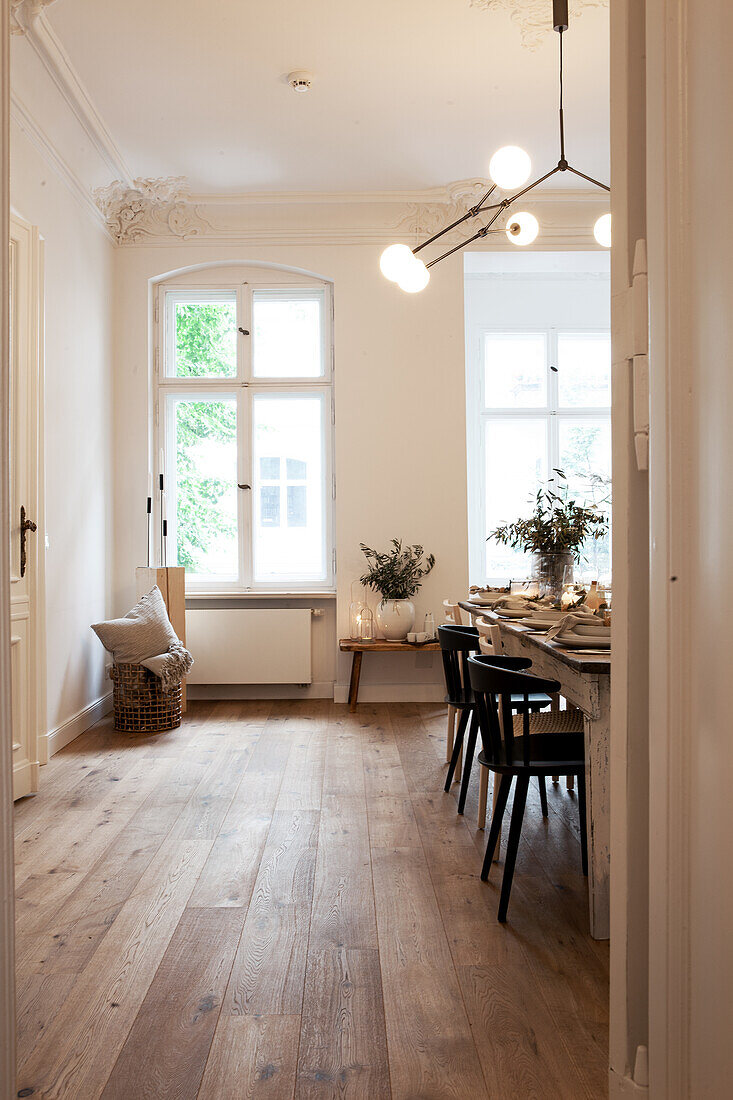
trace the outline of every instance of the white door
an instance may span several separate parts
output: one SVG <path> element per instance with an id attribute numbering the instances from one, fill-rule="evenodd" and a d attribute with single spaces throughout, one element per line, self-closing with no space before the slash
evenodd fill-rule
<path id="1" fill-rule="evenodd" d="M 37 229 L 16 218 L 12 218 L 10 237 L 10 399 L 9 406 L 10 480 L 10 547 L 13 794 L 16 799 L 38 790 L 39 757 L 38 738 L 44 695 L 39 667 L 39 613 L 43 590 L 41 567 L 44 558 L 38 545 L 43 532 L 39 520 L 41 459 L 40 455 L 41 349 L 41 246 Z"/>

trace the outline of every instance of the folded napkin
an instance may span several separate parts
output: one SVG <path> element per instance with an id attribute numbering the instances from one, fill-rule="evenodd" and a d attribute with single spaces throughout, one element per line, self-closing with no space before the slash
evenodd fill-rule
<path id="1" fill-rule="evenodd" d="M 566 633 L 575 633 L 574 628 L 579 625 L 586 628 L 592 625 L 594 629 L 592 634 L 588 633 L 587 629 L 582 633 L 589 637 L 610 638 L 610 627 L 605 625 L 602 620 L 598 618 L 586 609 L 585 613 L 571 613 L 564 616 L 548 630 L 546 635 L 548 639 L 555 638 Z"/>
<path id="2" fill-rule="evenodd" d="M 167 652 L 144 660 L 139 662 L 160 679 L 163 692 L 167 694 L 175 690 L 183 677 L 189 672 L 194 662 L 192 655 L 179 641 L 169 646 Z"/>

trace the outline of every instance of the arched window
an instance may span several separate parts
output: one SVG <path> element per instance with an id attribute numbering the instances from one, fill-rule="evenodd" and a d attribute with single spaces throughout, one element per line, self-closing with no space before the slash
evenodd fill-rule
<path id="1" fill-rule="evenodd" d="M 168 530 L 167 563 L 186 566 L 188 591 L 320 591 L 333 587 L 332 509 L 335 493 L 332 467 L 333 379 L 331 286 L 327 282 L 275 268 L 234 266 L 197 269 L 160 284 L 155 291 L 156 356 L 154 384 L 156 451 L 165 473 L 165 507 Z"/>

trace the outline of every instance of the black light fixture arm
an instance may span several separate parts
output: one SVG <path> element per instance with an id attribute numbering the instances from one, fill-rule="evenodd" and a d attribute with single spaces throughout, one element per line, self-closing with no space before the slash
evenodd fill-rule
<path id="1" fill-rule="evenodd" d="M 610 187 L 573 167 L 566 159 L 563 90 L 563 33 L 568 30 L 568 0 L 553 0 L 553 29 L 559 33 L 559 133 L 560 155 L 557 165 L 549 171 L 520 190 L 496 203 L 488 204 L 488 200 L 496 189 L 496 185 L 492 184 L 480 200 L 460 217 L 412 249 L 414 255 L 473 217 L 491 212 L 490 220 L 472 236 L 459 243 L 425 265 L 430 268 L 460 250 L 491 233 L 497 233 L 503 230 L 492 228 L 499 217 L 516 201 L 559 172 L 567 171 L 609 193 Z"/>
<path id="2" fill-rule="evenodd" d="M 413 254 L 415 254 L 425 247 L 449 232 L 467 220 L 476 216 L 484 210 L 486 202 L 496 188 L 496 184 L 492 185 L 477 204 L 469 209 L 466 213 L 413 249 Z"/>

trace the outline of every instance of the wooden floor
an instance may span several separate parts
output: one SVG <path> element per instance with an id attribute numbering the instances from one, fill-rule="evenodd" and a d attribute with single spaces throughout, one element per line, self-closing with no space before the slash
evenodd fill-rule
<path id="1" fill-rule="evenodd" d="M 487 886 L 478 877 L 485 834 L 476 831 L 476 785 L 463 819 L 456 817 L 455 795 L 444 795 L 445 710 L 433 705 L 361 705 L 355 715 L 331 703 L 194 703 L 182 729 L 157 738 L 125 739 L 103 723 L 68 746 L 41 772 L 41 794 L 17 804 L 19 1096 L 83 1098 L 260 1098 L 363 1097 L 369 1100 L 604 1097 L 606 1093 L 608 949 L 588 937 L 586 885 L 581 874 L 575 797 L 557 786 L 549 791 L 550 820 L 543 821 L 534 789 L 506 927 L 496 923 L 500 866 Z"/>

